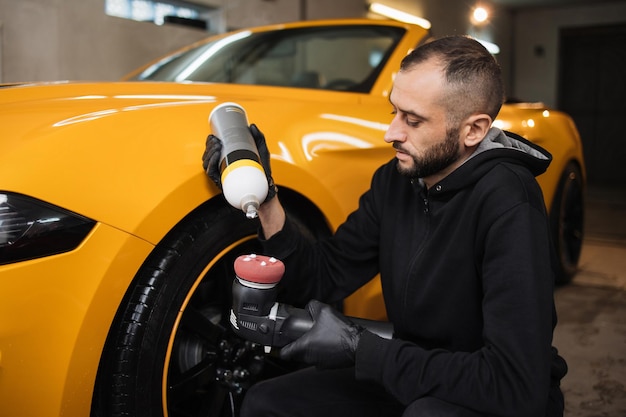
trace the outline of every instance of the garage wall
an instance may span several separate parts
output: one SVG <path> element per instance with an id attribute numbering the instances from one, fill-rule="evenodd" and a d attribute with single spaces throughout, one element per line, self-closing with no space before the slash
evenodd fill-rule
<path id="1" fill-rule="evenodd" d="M 237 28 L 301 20 L 309 20 L 329 18 L 345 18 L 364 17 L 366 12 L 365 0 L 221 0 L 224 8 L 227 12 L 226 20 L 229 28 Z"/>
<path id="2" fill-rule="evenodd" d="M 0 82 L 64 80 L 116 80 L 133 69 L 172 50 L 207 36 L 209 32 L 172 25 L 158 26 L 152 23 L 132 21 L 106 15 L 103 0 L 0 0 L 0 55 Z M 364 0 L 317 0 L 313 1 L 291 0 L 204 0 L 207 5 L 223 5 L 225 22 L 224 27 L 233 28 L 298 20 L 303 17 L 309 19 L 331 17 L 362 17 L 365 13 Z"/>
<path id="3" fill-rule="evenodd" d="M 205 31 L 170 25 L 159 26 L 145 22 L 137 22 L 105 15 L 103 0 L 0 0 L 0 27 L 3 34 L 0 49 L 0 82 L 63 80 L 115 80 L 137 67 L 164 54 L 208 35 Z M 223 9 L 221 18 L 214 26 L 218 32 L 227 29 L 307 19 L 362 17 L 367 15 L 366 0 L 194 0 L 198 3 Z M 434 35 L 441 35 L 467 32 L 467 18 L 469 7 L 464 0 L 449 0 L 444 4 L 437 0 L 412 1 L 397 0 L 386 3 L 409 12 L 424 16 L 431 20 L 435 28 Z M 495 38 L 509 39 L 499 33 L 510 26 L 499 19 L 500 28 L 488 27 L 486 33 L 476 34 L 488 40 Z M 506 68 L 508 60 L 507 51 L 511 49 L 505 46 L 499 60 Z"/>
<path id="4" fill-rule="evenodd" d="M 115 80 L 137 67 L 177 48 L 207 36 L 209 32 L 172 25 L 157 26 L 151 23 L 134 21 L 108 16 L 104 12 L 104 0 L 0 0 L 0 78 L 1 82 L 64 80 Z M 228 29 L 306 19 L 366 17 L 366 0 L 194 0 L 200 4 L 223 9 L 221 20 L 213 22 L 216 32 Z M 471 8 L 465 0 L 450 0 L 443 2 L 436 0 L 385 0 L 387 4 L 430 19 L 436 36 L 469 32 L 467 17 Z M 510 25 L 505 11 L 497 11 L 498 27 L 491 25 L 472 35 L 500 43 L 503 52 L 497 57 L 503 68 L 508 91 L 510 80 L 508 34 Z"/>
<path id="5" fill-rule="evenodd" d="M 3 29 L 2 62 L 2 82 L 77 79 L 101 79 L 110 80 L 118 78 L 133 68 L 155 57 L 162 55 L 164 51 L 173 49 L 203 37 L 205 33 L 187 28 L 159 26 L 149 23 L 131 21 L 104 15 L 104 0 L 0 0 L 0 21 Z"/>
<path id="6" fill-rule="evenodd" d="M 514 40 L 513 44 L 515 52 L 512 77 L 514 82 L 512 91 L 514 95 L 525 100 L 534 101 L 541 101 L 552 107 L 556 107 L 557 102 L 558 84 L 559 32 L 561 28 L 593 26 L 626 22 L 626 2 L 620 1 L 600 4 L 592 6 L 560 8 L 540 8 L 517 12 L 513 17 L 514 24 L 513 31 Z"/>
<path id="7" fill-rule="evenodd" d="M 104 13 L 104 0 L 0 0 L 0 82 L 60 80 L 115 80 L 146 62 L 208 35 L 205 31 L 170 25 L 158 26 L 151 23 L 139 22 L 108 16 Z M 495 7 L 496 22 L 476 32 L 469 30 L 467 19 L 472 3 L 465 0 L 421 0 L 385 0 L 386 4 L 426 17 L 433 23 L 433 34 L 437 36 L 452 34 L 468 33 L 498 43 L 502 49 L 498 59 L 502 66 L 509 95 L 532 101 L 542 101 L 551 106 L 555 106 L 557 93 L 558 31 L 562 27 L 621 22 L 626 21 L 626 0 L 602 3 L 594 6 L 559 8 L 537 8 L 514 13 Z M 196 0 L 196 2 L 223 8 L 223 28 L 233 28 L 306 19 L 366 16 L 365 0 Z"/>

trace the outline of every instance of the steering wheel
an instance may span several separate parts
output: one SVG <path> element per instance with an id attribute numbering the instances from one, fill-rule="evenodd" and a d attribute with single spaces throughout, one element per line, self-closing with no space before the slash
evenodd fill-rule
<path id="1" fill-rule="evenodd" d="M 325 89 L 334 90 L 349 90 L 359 84 L 351 79 L 343 78 L 339 78 L 329 81 L 324 87 Z"/>

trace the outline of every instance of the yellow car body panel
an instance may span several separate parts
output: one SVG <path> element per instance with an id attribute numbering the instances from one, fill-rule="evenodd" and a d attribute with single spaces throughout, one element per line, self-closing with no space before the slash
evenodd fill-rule
<path id="1" fill-rule="evenodd" d="M 514 132 L 548 150 L 552 155 L 553 161 L 546 172 L 537 178 L 542 189 L 547 207 L 551 207 L 558 182 L 565 166 L 572 161 L 583 161 L 583 153 L 582 144 L 577 130 L 570 117 L 561 112 L 548 109 L 541 104 L 523 103 L 504 105 L 495 124 L 506 130 Z M 584 172 L 584 165 L 581 164 L 580 169 Z"/>
<path id="2" fill-rule="evenodd" d="M 135 274 L 156 245 L 188 214 L 209 199 L 222 199 L 219 191 L 207 178 L 200 165 L 206 137 L 210 132 L 207 117 L 216 104 L 227 101 L 240 103 L 265 134 L 272 157 L 273 177 L 280 188 L 294 190 L 320 210 L 331 232 L 336 229 L 355 208 L 376 167 L 393 158 L 393 149 L 382 140 L 391 116 L 388 95 L 401 58 L 429 35 L 423 29 L 399 23 L 344 20 L 292 24 L 253 29 L 259 31 L 342 24 L 398 25 L 407 31 L 368 93 L 361 93 L 227 84 L 147 82 L 91 83 L 45 83 L 8 86 L 0 89 L 0 192 L 14 192 L 59 206 L 98 222 L 80 246 L 67 253 L 0 265 L 0 417 L 88 416 L 98 364 L 111 322 Z M 555 158 L 550 169 L 539 178 L 549 208 L 563 168 L 569 161 L 577 161 L 584 173 L 581 144 L 574 126 L 566 115 L 535 105 L 505 105 L 497 123 L 547 148 Z M 344 302 L 346 314 L 383 320 L 385 316 L 379 283 L 375 279 Z"/>
<path id="3" fill-rule="evenodd" d="M 0 404 L 0 416 L 67 416 L 88 415 L 92 388 L 100 352 L 108 330 L 102 323 L 111 321 L 128 284 L 128 276 L 132 277 L 153 247 L 144 241 L 100 223 L 76 251 L 0 267 L 0 292 L 3 296 L 0 306 Z"/>

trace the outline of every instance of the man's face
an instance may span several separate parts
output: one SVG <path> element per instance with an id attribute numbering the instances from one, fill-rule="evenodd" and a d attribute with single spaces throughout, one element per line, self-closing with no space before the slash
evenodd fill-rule
<path id="1" fill-rule="evenodd" d="M 424 178 L 429 187 L 457 167 L 461 154 L 460 130 L 457 126 L 447 130 L 446 119 L 447 112 L 441 101 L 444 83 L 443 75 L 438 65 L 432 60 L 420 64 L 408 71 L 399 72 L 396 76 L 390 98 L 393 109 L 394 117 L 385 136 L 385 141 L 393 144 L 398 162 L 398 168 L 401 173 L 410 177 Z"/>

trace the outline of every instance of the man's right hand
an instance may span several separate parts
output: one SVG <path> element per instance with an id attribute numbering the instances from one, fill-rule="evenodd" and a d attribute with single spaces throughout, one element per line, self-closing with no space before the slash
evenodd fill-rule
<path id="1" fill-rule="evenodd" d="M 249 128 L 252 136 L 255 142 L 260 159 L 260 162 L 265 172 L 268 183 L 268 193 L 264 203 L 274 198 L 277 192 L 277 188 L 271 174 L 270 155 L 265 138 L 264 134 L 259 130 L 255 124 L 251 124 Z"/>
<path id="2" fill-rule="evenodd" d="M 221 154 L 223 146 L 222 141 L 217 137 L 211 134 L 207 138 L 205 147 L 205 151 L 202 158 L 203 162 L 203 168 L 208 176 L 216 185 L 220 190 L 222 189 L 220 167 L 219 168 Z"/>
<path id="3" fill-rule="evenodd" d="M 211 134 L 207 137 L 205 151 L 202 158 L 203 162 L 203 167 L 208 176 L 216 185 L 220 190 L 222 189 L 220 167 L 220 162 L 223 145 L 221 139 Z M 251 124 L 249 128 L 259 154 L 260 162 L 266 175 L 268 183 L 268 193 L 264 203 L 270 200 L 277 194 L 277 188 L 274 183 L 271 173 L 270 156 L 264 135 L 255 124 Z"/>

